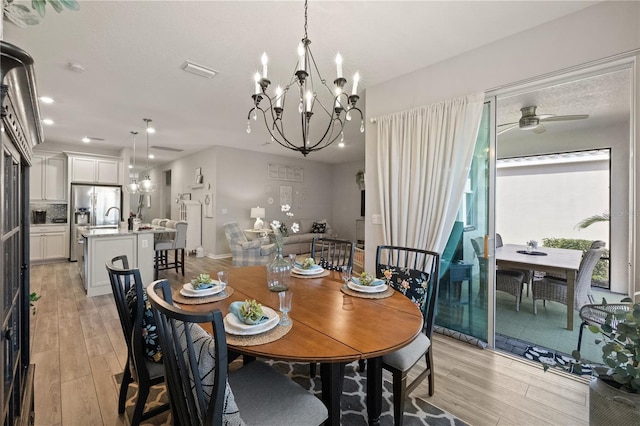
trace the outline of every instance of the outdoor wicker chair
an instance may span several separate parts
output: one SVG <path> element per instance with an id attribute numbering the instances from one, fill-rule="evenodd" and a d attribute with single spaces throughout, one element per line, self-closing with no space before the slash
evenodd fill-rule
<path id="1" fill-rule="evenodd" d="M 525 277 L 523 271 L 511 270 L 496 270 L 495 278 L 496 284 L 496 290 L 508 293 L 516 297 L 516 311 L 519 311 L 522 295 L 522 291 Z M 476 254 L 479 263 L 480 273 L 480 280 L 484 282 L 487 278 L 488 266 L 488 259 L 485 259 L 482 247 L 484 243 L 484 237 L 479 237 L 470 240 Z"/>
<path id="2" fill-rule="evenodd" d="M 614 315 L 618 313 L 628 312 L 633 309 L 633 303 L 613 303 L 611 304 L 589 304 L 585 305 L 580 309 L 579 314 L 582 321 L 579 333 L 577 350 L 580 351 L 584 327 L 590 325 L 602 326 L 607 321 L 607 317 L 611 314 L 611 319 L 609 325 L 615 332 L 619 319 Z"/>
<path id="3" fill-rule="evenodd" d="M 602 241 L 595 241 L 587 252 L 583 257 L 579 267 L 575 284 L 575 290 L 574 303 L 575 309 L 579 309 L 590 302 L 590 291 L 593 271 L 596 264 L 602 255 L 605 249 L 605 243 Z M 549 300 L 555 301 L 567 305 L 567 282 L 563 279 L 548 276 L 534 283 L 532 290 L 534 312 L 537 316 L 537 308 L 536 301 L 540 299 L 544 301 Z"/>

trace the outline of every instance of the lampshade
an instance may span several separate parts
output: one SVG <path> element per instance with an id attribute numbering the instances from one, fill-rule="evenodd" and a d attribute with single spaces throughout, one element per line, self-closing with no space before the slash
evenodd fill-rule
<path id="1" fill-rule="evenodd" d="M 255 218 L 256 220 L 254 224 L 254 230 L 259 230 L 263 228 L 264 223 L 261 219 L 265 217 L 265 209 L 263 208 L 258 207 L 254 208 L 251 208 L 250 218 Z"/>
<path id="2" fill-rule="evenodd" d="M 251 210 L 250 217 L 254 219 L 259 218 L 264 218 L 265 216 L 265 208 L 255 207 L 257 208 L 251 208 Z"/>

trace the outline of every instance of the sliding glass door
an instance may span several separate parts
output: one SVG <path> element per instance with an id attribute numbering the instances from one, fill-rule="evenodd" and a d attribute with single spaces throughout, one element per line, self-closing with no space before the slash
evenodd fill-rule
<path id="1" fill-rule="evenodd" d="M 489 265 L 493 260 L 491 247 L 493 243 L 492 235 L 493 205 L 492 184 L 494 173 L 491 167 L 491 158 L 495 151 L 492 144 L 494 102 L 486 102 L 484 108 L 480 128 L 468 176 L 464 195 L 459 208 L 457 218 L 442 257 L 440 287 L 436 325 L 474 338 L 481 342 L 494 342 L 488 331 L 493 329 L 492 303 L 493 291 L 489 291 L 491 286 L 494 268 Z"/>

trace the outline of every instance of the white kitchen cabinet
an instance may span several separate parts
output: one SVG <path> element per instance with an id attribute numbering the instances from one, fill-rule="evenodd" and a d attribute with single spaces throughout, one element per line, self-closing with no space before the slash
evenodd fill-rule
<path id="1" fill-rule="evenodd" d="M 70 166 L 70 176 L 71 182 L 78 183 L 118 184 L 121 184 L 120 172 L 121 172 L 122 163 L 121 159 L 83 156 L 70 156 L 69 162 Z"/>
<path id="2" fill-rule="evenodd" d="M 67 224 L 61 225 L 31 226 L 30 233 L 30 261 L 63 259 L 68 258 L 69 252 L 68 248 L 69 236 Z"/>
<path id="3" fill-rule="evenodd" d="M 67 202 L 66 170 L 67 159 L 63 153 L 35 153 L 32 162 L 32 166 L 30 170 L 30 200 L 39 201 Z"/>

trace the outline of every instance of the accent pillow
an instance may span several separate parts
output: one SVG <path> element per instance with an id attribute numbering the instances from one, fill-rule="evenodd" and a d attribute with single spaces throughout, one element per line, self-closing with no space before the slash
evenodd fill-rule
<path id="1" fill-rule="evenodd" d="M 379 265 L 378 276 L 386 280 L 391 287 L 400 292 L 410 299 L 414 303 L 415 303 L 422 312 L 425 304 L 427 286 L 429 285 L 429 274 L 419 270 L 415 270 L 407 268 L 398 268 L 394 266 L 384 265 Z"/>
<path id="2" fill-rule="evenodd" d="M 189 324 L 188 326 L 192 337 L 196 359 L 206 401 L 210 400 L 214 382 L 216 365 L 215 360 L 215 343 L 213 337 L 197 324 Z M 223 404 L 223 413 L 222 424 L 226 426 L 247 426 L 241 418 L 233 393 L 227 380 L 225 391 L 225 396 Z M 186 344 L 184 337 L 184 325 L 180 335 L 183 348 Z M 188 377 L 192 383 L 192 390 L 195 392 L 195 385 L 193 385 L 193 377 Z M 185 363 L 189 362 L 188 358 L 185 353 Z M 190 376 L 192 370 L 188 369 Z M 197 395 L 194 395 L 197 401 Z"/>
<path id="3" fill-rule="evenodd" d="M 311 229 L 311 233 L 325 233 L 327 224 L 325 223 L 317 222 L 313 222 L 312 228 Z"/>
<path id="4" fill-rule="evenodd" d="M 144 356 L 150 361 L 159 363 L 162 362 L 162 354 L 155 319 L 145 290 L 143 288 L 143 295 L 144 311 L 142 317 L 142 321 L 144 344 Z M 137 302 L 137 296 L 135 287 L 133 285 L 126 295 L 126 299 L 132 320 L 135 321 Z"/>

